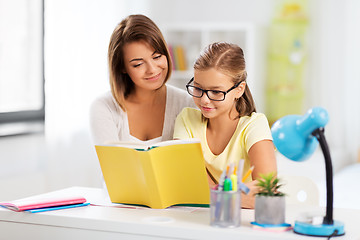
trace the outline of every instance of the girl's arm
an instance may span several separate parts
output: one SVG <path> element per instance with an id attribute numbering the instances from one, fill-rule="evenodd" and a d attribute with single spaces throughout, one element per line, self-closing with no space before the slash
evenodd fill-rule
<path id="1" fill-rule="evenodd" d="M 249 150 L 248 154 L 250 161 L 251 165 L 255 166 L 253 171 L 252 174 L 253 181 L 261 176 L 258 174 L 266 174 L 272 172 L 276 173 L 277 171 L 277 167 L 274 146 L 272 141 L 270 140 L 263 140 L 254 144 Z"/>
<path id="2" fill-rule="evenodd" d="M 273 142 L 270 140 L 263 140 L 254 144 L 249 150 L 248 155 L 251 163 L 254 167 L 253 171 L 252 176 L 253 181 L 245 184 L 250 188 L 250 192 L 246 195 L 242 193 L 242 208 L 255 208 L 255 195 L 258 190 L 256 185 L 257 183 L 256 179 L 260 177 L 259 173 L 260 174 L 264 174 L 272 172 L 277 172 L 276 160 Z"/>

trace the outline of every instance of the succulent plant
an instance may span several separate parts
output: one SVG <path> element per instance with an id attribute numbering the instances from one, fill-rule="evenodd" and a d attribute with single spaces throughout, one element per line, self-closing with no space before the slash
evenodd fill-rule
<path id="1" fill-rule="evenodd" d="M 257 186 L 259 187 L 259 192 L 256 194 L 259 196 L 282 196 L 286 195 L 278 189 L 283 185 L 281 183 L 280 185 L 280 180 L 272 171 L 271 173 L 265 174 L 260 174 L 260 178 L 256 179 L 258 180 Z"/>

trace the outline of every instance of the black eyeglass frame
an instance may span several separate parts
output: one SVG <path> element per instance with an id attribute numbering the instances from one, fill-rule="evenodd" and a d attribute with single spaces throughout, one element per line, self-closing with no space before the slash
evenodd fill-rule
<path id="1" fill-rule="evenodd" d="M 192 77 L 188 83 L 186 85 L 187 92 L 192 96 L 197 98 L 201 98 L 203 96 L 204 92 L 210 100 L 215 101 L 224 101 L 227 93 L 228 93 L 239 86 L 242 81 L 241 81 L 237 83 L 232 87 L 226 91 L 214 90 L 205 90 L 201 88 L 191 85 L 190 84 L 194 79 L 194 77 Z M 222 99 L 212 99 L 208 94 L 209 91 L 213 91 L 224 94 Z M 196 96 L 190 93 L 189 87 L 195 88 L 202 91 L 200 96 Z"/>

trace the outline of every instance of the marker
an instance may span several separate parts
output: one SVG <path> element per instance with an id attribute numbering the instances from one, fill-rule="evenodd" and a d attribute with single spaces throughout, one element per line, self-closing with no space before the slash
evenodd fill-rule
<path id="1" fill-rule="evenodd" d="M 224 219 L 225 221 L 229 221 L 231 208 L 230 206 L 230 202 L 231 198 L 229 194 L 230 193 L 223 193 L 221 194 L 222 198 L 223 212 Z M 224 181 L 224 187 L 223 191 L 226 192 L 227 192 L 232 190 L 231 181 L 227 176 Z"/>
<path id="2" fill-rule="evenodd" d="M 226 175 L 226 170 L 224 170 L 221 175 L 220 177 L 218 186 L 218 190 L 221 190 L 219 191 L 223 190 L 224 182 Z"/>
<path id="3" fill-rule="evenodd" d="M 243 175 L 242 182 L 243 182 L 249 177 L 252 172 L 254 168 L 254 166 L 251 166 L 250 168 L 244 176 Z"/>
<path id="4" fill-rule="evenodd" d="M 242 182 L 240 177 L 238 177 L 237 180 L 238 191 L 242 191 L 243 193 L 248 194 L 250 190 L 246 185 Z M 238 164 L 237 175 L 237 176 L 241 176 L 242 174 L 244 163 L 244 159 L 240 159 Z"/>
<path id="5" fill-rule="evenodd" d="M 241 182 L 238 186 L 238 190 L 240 191 L 240 189 L 243 193 L 247 194 L 251 191 L 250 190 L 245 184 Z"/>
<path id="6" fill-rule="evenodd" d="M 232 184 L 232 191 L 237 191 L 238 186 L 237 184 L 238 178 L 236 174 L 237 170 L 237 168 L 235 165 L 234 170 L 230 177 Z"/>
<path id="7" fill-rule="evenodd" d="M 237 172 L 237 177 L 238 175 L 237 182 L 237 183 L 238 188 L 241 182 L 241 178 L 243 170 L 244 163 L 244 159 L 240 159 L 238 163 Z"/>
<path id="8" fill-rule="evenodd" d="M 230 179 L 226 177 L 224 181 L 224 184 L 223 191 L 231 191 L 232 189 L 232 183 Z"/>
<path id="9" fill-rule="evenodd" d="M 222 194 L 220 193 L 218 193 L 216 201 L 215 210 L 215 221 L 218 221 L 220 218 L 221 213 L 222 209 Z M 223 190 L 225 178 L 226 176 L 226 169 L 224 169 L 220 177 L 218 186 L 217 190 L 220 192 Z"/>
<path id="10" fill-rule="evenodd" d="M 228 165 L 227 167 L 226 174 L 224 182 L 223 191 L 231 191 L 232 189 L 232 183 L 229 177 L 230 177 L 230 166 Z"/>
<path id="11" fill-rule="evenodd" d="M 227 174 L 227 175 L 230 179 L 232 172 L 233 174 L 233 172 L 235 165 L 234 163 L 230 163 Z"/>
<path id="12" fill-rule="evenodd" d="M 238 173 L 237 171 L 238 181 L 238 185 L 240 182 L 243 170 L 244 163 L 244 159 L 240 159 L 238 165 L 238 171 L 237 169 Z"/>

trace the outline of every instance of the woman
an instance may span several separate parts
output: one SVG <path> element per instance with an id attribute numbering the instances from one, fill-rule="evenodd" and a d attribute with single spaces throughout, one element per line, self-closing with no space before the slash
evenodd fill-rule
<path id="1" fill-rule="evenodd" d="M 190 96 L 184 91 L 166 84 L 171 74 L 172 65 L 166 43 L 160 30 L 152 20 L 143 15 L 130 15 L 120 22 L 113 32 L 110 41 L 108 52 L 108 59 L 111 91 L 97 98 L 91 106 L 90 126 L 95 144 L 100 144 L 111 141 L 124 141 L 145 142 L 149 144 L 172 139 L 175 119 L 179 112 L 185 107 L 194 105 Z"/>

